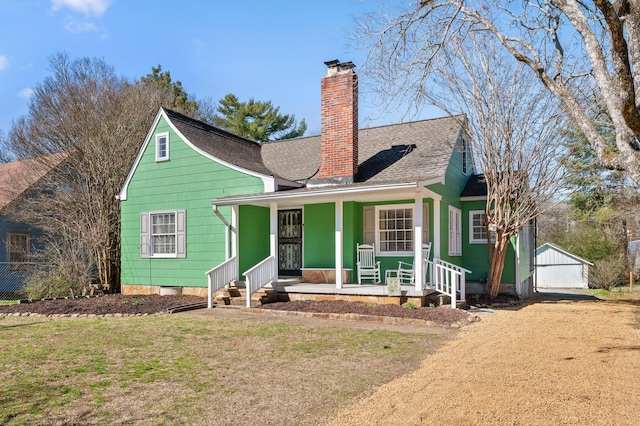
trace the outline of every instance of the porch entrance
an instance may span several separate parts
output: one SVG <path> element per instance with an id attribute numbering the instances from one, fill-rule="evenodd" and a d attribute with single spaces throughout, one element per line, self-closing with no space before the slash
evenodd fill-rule
<path id="1" fill-rule="evenodd" d="M 289 210 L 278 210 L 278 275 L 301 276 L 302 260 L 302 209 L 293 209 Z"/>

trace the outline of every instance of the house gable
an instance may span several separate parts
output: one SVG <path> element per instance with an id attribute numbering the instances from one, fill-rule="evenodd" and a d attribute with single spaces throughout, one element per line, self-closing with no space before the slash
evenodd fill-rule
<path id="1" fill-rule="evenodd" d="M 204 272 L 226 259 L 224 244 L 227 230 L 223 223 L 212 212 L 211 199 L 226 195 L 265 192 L 265 179 L 273 179 L 260 173 L 229 165 L 215 158 L 184 138 L 183 133 L 161 112 L 158 116 L 142 147 L 122 192 L 121 203 L 122 269 L 121 281 L 123 285 L 162 285 L 167 286 L 206 287 L 207 282 Z M 142 247 L 148 235 L 143 237 L 141 217 L 162 213 L 172 214 L 184 220 L 185 252 L 170 256 L 149 256 Z M 158 134 L 168 135 L 169 147 L 169 161 L 157 161 L 155 138 Z M 231 207 L 221 207 L 221 214 L 231 220 Z"/>
<path id="2" fill-rule="evenodd" d="M 260 162 L 253 159 L 259 156 L 259 145 L 175 112 L 161 108 L 158 113 L 129 172 L 119 196 L 120 200 L 126 200 L 128 196 L 129 185 L 140 164 L 142 158 L 146 151 L 151 149 L 156 157 L 156 135 L 166 132 L 169 136 L 169 152 L 173 151 L 171 146 L 176 137 L 183 143 L 198 154 L 225 167 L 247 175 L 259 178 L 263 181 L 265 192 L 270 192 L 275 190 L 276 177 L 272 176 L 267 168 Z M 169 157 L 167 163 L 172 162 Z M 159 129 L 164 129 L 162 133 Z"/>

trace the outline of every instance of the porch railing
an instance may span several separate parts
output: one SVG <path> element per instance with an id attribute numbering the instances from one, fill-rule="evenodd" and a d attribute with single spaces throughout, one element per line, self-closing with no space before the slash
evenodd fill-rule
<path id="1" fill-rule="evenodd" d="M 261 288 L 277 279 L 276 262 L 274 256 L 270 256 L 265 259 L 244 273 L 246 280 L 246 304 L 247 308 L 251 308 L 251 295 L 258 291 Z"/>
<path id="2" fill-rule="evenodd" d="M 472 272 L 468 270 L 451 263 L 442 260 L 435 257 L 433 261 L 425 260 L 430 267 L 430 282 L 426 284 L 426 287 L 450 296 L 452 308 L 457 308 L 457 292 L 460 296 L 459 300 L 464 301 L 466 296 L 466 274 Z"/>
<path id="3" fill-rule="evenodd" d="M 228 284 L 235 280 L 238 280 L 238 262 L 237 257 L 234 256 L 227 260 L 221 264 L 206 272 L 208 279 L 208 308 L 212 308 L 213 304 L 213 297 L 214 293 Z"/>

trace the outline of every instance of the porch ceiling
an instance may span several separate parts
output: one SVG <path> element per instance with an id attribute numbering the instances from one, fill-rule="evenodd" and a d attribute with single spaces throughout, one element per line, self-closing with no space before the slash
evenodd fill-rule
<path id="1" fill-rule="evenodd" d="M 423 183 L 415 182 L 396 184 L 356 186 L 329 186 L 304 188 L 278 192 L 239 196 L 232 196 L 212 200 L 212 204 L 216 206 L 235 205 L 250 205 L 268 207 L 272 202 L 284 207 L 310 204 L 334 202 L 339 199 L 346 201 L 369 202 L 415 199 L 416 194 L 422 193 L 425 198 L 441 199 L 440 195 L 428 189 L 424 188 Z"/>

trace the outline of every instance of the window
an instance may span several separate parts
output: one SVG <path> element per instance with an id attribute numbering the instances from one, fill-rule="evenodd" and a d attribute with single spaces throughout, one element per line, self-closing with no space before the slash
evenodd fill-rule
<path id="1" fill-rule="evenodd" d="M 165 161 L 169 161 L 169 133 L 163 133 L 156 135 L 156 162 Z"/>
<path id="2" fill-rule="evenodd" d="M 474 244 L 487 243 L 487 232 L 486 215 L 485 211 L 481 210 L 474 211 L 470 211 L 469 214 L 470 215 L 469 222 L 469 243 Z M 491 237 L 491 242 L 494 243 L 496 239 L 496 235 L 495 231 L 490 231 Z"/>
<path id="3" fill-rule="evenodd" d="M 467 176 L 469 165 L 469 152 L 468 145 L 467 141 L 463 140 L 462 143 L 462 173 Z"/>
<path id="4" fill-rule="evenodd" d="M 377 206 L 376 209 L 377 224 L 376 235 L 377 252 L 381 254 L 404 254 L 413 252 L 414 247 L 413 240 L 413 206 L 409 205 L 403 206 Z"/>
<path id="5" fill-rule="evenodd" d="M 486 213 L 483 211 L 470 211 L 470 222 L 469 226 L 470 232 L 470 243 L 487 243 Z"/>
<path id="6" fill-rule="evenodd" d="M 449 255 L 458 256 L 462 254 L 461 239 L 461 211 L 455 207 L 449 206 L 449 219 L 448 223 L 449 231 Z"/>
<path id="7" fill-rule="evenodd" d="M 363 207 L 363 243 L 375 245 L 377 255 L 387 256 L 400 255 L 404 256 L 412 255 L 414 248 L 414 225 L 413 204 L 400 204 L 398 205 L 368 205 Z M 422 235 L 423 243 L 429 242 L 429 203 L 423 203 L 423 230 Z"/>
<path id="8" fill-rule="evenodd" d="M 19 270 L 22 264 L 28 262 L 30 253 L 30 235 L 26 233 L 7 233 L 7 257 L 9 264 L 9 270 L 14 271 Z"/>
<path id="9" fill-rule="evenodd" d="M 186 257 L 185 225 L 186 223 L 186 215 L 184 210 L 168 211 L 159 212 L 141 213 L 141 243 L 140 247 L 141 257 L 173 257 L 182 258 Z"/>
<path id="10" fill-rule="evenodd" d="M 151 246 L 153 255 L 176 254 L 176 232 L 175 213 L 150 214 L 151 228 Z"/>

